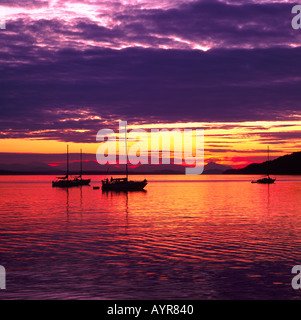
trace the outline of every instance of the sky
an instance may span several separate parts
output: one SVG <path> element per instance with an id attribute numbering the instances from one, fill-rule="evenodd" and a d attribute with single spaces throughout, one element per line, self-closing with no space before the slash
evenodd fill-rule
<path id="1" fill-rule="evenodd" d="M 5 20 L 6 29 L 0 29 L 0 153 L 64 153 L 68 142 L 71 151 L 78 152 L 80 147 L 92 154 L 97 151 L 96 135 L 99 130 L 105 128 L 115 129 L 120 120 L 128 121 L 128 128 L 176 128 L 199 127 L 205 129 L 205 160 L 240 167 L 254 161 L 265 161 L 268 144 L 273 157 L 301 150 L 301 30 L 294 30 L 291 25 L 295 1 L 241 0 L 199 0 L 193 1 L 169 0 L 63 1 L 59 0 L 49 1 L 27 0 L 21 1 L 1 0 L 0 19 Z"/>

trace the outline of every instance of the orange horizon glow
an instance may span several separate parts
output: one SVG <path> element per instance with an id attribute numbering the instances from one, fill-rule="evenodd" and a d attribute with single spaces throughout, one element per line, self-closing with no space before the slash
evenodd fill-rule
<path id="1" fill-rule="evenodd" d="M 253 162 L 261 162 L 266 160 L 266 154 L 267 146 L 270 146 L 270 152 L 271 159 L 294 152 L 301 151 L 301 121 L 293 120 L 287 120 L 285 121 L 257 121 L 235 122 L 218 122 L 212 123 L 204 122 L 191 123 L 143 124 L 128 125 L 128 131 L 135 129 L 143 129 L 149 134 L 151 129 L 171 129 L 203 128 L 205 132 L 205 164 L 212 161 L 237 168 L 243 167 Z M 81 148 L 85 154 L 96 154 L 100 142 L 83 143 L 52 140 L 48 138 L 33 138 L 0 139 L 0 152 L 5 153 L 26 153 L 53 154 L 66 153 L 66 144 L 69 144 L 69 153 L 79 153 Z M 77 135 L 80 133 L 85 134 L 88 130 L 75 130 Z M 150 141 L 145 141 L 148 145 L 148 151 L 150 151 Z M 129 142 L 128 148 L 130 148 L 133 142 Z M 294 134 L 294 138 L 289 137 Z"/>

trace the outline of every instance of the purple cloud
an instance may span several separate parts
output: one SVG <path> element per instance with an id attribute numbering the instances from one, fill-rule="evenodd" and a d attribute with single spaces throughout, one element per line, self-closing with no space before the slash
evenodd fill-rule
<path id="1" fill-rule="evenodd" d="M 86 131 L 80 137 L 86 141 L 95 141 L 95 133 L 104 126 L 113 125 L 118 118 L 134 123 L 154 122 L 280 120 L 300 113 L 301 96 L 300 34 L 291 28 L 291 9 L 294 2 L 252 1 L 150 1 L 133 1 L 104 2 L 100 1 L 26 1 L 22 2 L 6 1 L 2 4 L 8 8 L 7 29 L 0 32 L 1 53 L 0 106 L 1 111 L 0 132 L 2 138 L 15 137 L 28 137 L 34 131 L 36 136 L 63 140 L 78 139 L 76 134 L 70 135 L 67 129 Z M 20 5 L 24 10 L 16 11 Z"/>

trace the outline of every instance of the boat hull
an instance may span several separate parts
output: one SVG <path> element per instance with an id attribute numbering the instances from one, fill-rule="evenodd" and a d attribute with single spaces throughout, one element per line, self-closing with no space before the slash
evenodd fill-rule
<path id="1" fill-rule="evenodd" d="M 79 186 L 79 184 L 78 183 L 71 180 L 67 180 L 69 181 L 53 181 L 52 184 L 53 187 L 70 187 Z"/>
<path id="2" fill-rule="evenodd" d="M 89 179 L 84 179 L 80 180 L 63 180 L 53 181 L 52 184 L 53 187 L 73 187 L 85 185 L 89 185 L 91 180 Z"/>
<path id="3" fill-rule="evenodd" d="M 146 185 L 147 185 L 147 181 L 145 180 L 143 181 L 128 181 L 115 183 L 111 183 L 103 182 L 102 186 L 102 190 L 105 191 L 139 191 L 143 190 Z"/>
<path id="4" fill-rule="evenodd" d="M 272 184 L 274 183 L 276 179 L 272 179 L 264 178 L 266 179 L 261 179 L 256 181 L 252 181 L 252 183 L 265 184 Z"/>

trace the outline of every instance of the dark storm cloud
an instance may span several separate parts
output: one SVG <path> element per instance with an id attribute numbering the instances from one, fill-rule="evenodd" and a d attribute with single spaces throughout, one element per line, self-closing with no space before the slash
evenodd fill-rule
<path id="1" fill-rule="evenodd" d="M 0 40 L 13 51 L 16 44 L 15 39 L 24 38 L 16 43 L 21 48 L 24 41 L 32 46 L 41 45 L 47 46 L 49 50 L 68 48 L 78 49 L 80 45 L 87 47 L 89 40 L 97 41 L 92 45 L 116 49 L 138 45 L 155 48 L 183 49 L 190 50 L 194 48 L 262 48 L 295 45 L 301 41 L 301 34 L 291 28 L 292 13 L 292 3 L 272 3 L 236 2 L 227 3 L 220 1 L 212 0 L 210 1 L 197 1 L 185 3 L 169 9 L 158 8 L 154 9 L 142 8 L 136 5 L 122 5 L 118 2 L 94 2 L 93 12 L 95 16 L 92 20 L 91 13 L 81 16 L 81 11 L 72 13 L 65 8 L 69 4 L 74 4 L 74 1 L 58 2 L 61 6 L 51 8 L 51 20 L 46 14 L 40 13 L 37 19 L 30 11 L 18 16 L 20 20 L 12 20 L 8 19 L 7 26 L 10 32 L 6 36 L 3 31 L 0 36 Z M 66 15 L 73 18 L 66 20 Z M 92 5 L 92 1 L 85 3 Z"/>
<path id="2" fill-rule="evenodd" d="M 27 65 L 3 68 L 0 83 L 2 90 L 0 99 L 2 115 L 0 122 L 2 131 L 14 128 L 19 130 L 72 129 L 92 129 L 96 131 L 105 125 L 106 120 L 122 119 L 132 121 L 161 121 L 165 122 L 194 121 L 229 121 L 282 119 L 287 115 L 300 111 L 301 92 L 300 83 L 301 66 L 299 60 L 301 49 L 284 49 L 234 50 L 213 50 L 206 53 L 174 50 L 130 49 L 119 51 L 94 49 L 83 52 L 72 50 L 63 50 L 47 61 L 37 61 Z M 101 117 L 102 120 L 87 118 L 87 115 Z M 87 114 L 80 115 L 80 111 L 87 111 Z M 70 111 L 65 114 L 61 110 Z"/>
<path id="3" fill-rule="evenodd" d="M 35 19 L 28 12 L 7 23 L 7 30 L 0 32 L 1 49 L 0 54 L 0 108 L 1 112 L 0 125 L 1 138 L 29 136 L 32 131 L 47 130 L 33 134 L 39 137 L 60 137 L 65 140 L 77 138 L 66 130 L 89 130 L 81 137 L 94 143 L 97 130 L 113 124 L 114 120 L 121 119 L 131 122 L 237 121 L 250 120 L 280 120 L 291 114 L 300 114 L 301 80 L 300 48 L 290 46 L 300 43 L 300 34 L 291 28 L 291 3 L 240 1 L 228 3 L 221 1 L 197 1 L 189 3 L 178 1 L 171 7 L 171 1 L 164 1 L 168 8 L 152 5 L 148 1 L 143 9 L 139 4 L 124 6 L 120 2 L 106 3 L 108 10 L 95 9 L 96 16 L 107 18 L 110 23 L 102 25 L 95 20 L 74 15 L 71 20 L 66 20 L 62 14 L 50 18 L 42 15 Z M 48 1 L 23 1 L 22 7 L 45 6 Z M 191 49 L 208 45 L 212 49 L 206 52 Z M 85 1 L 86 4 L 105 5 L 99 1 Z M 142 48 L 121 49 L 137 45 L 146 46 Z M 67 2 L 57 1 L 63 9 Z M 6 4 L 18 4 L 13 1 L 6 1 Z"/>
<path id="4" fill-rule="evenodd" d="M 128 34 L 136 35 L 142 41 L 145 36 L 153 35 L 155 40 L 157 34 L 161 38 L 174 36 L 186 41 L 190 41 L 199 44 L 206 44 L 210 47 L 266 47 L 278 45 L 286 45 L 292 42 L 300 41 L 300 35 L 292 30 L 291 25 L 292 13 L 291 15 L 292 4 L 288 3 L 257 3 L 245 1 L 237 3 L 227 3 L 220 1 L 211 0 L 209 1 L 198 1 L 184 4 L 177 8 L 173 8 L 168 10 L 155 9 L 139 11 L 130 9 L 115 17 L 117 20 L 121 21 L 124 29 Z"/>

